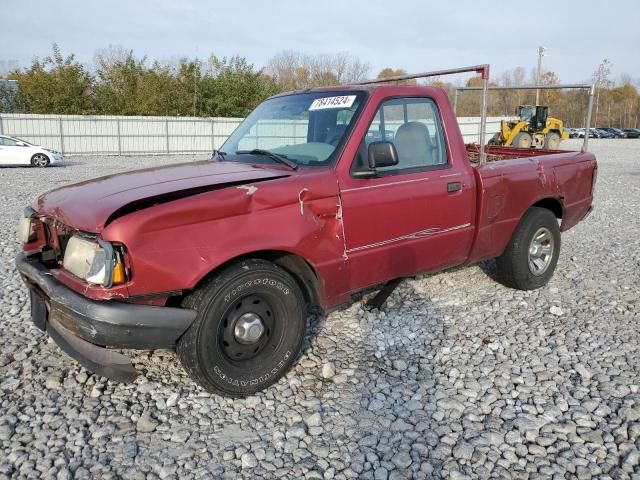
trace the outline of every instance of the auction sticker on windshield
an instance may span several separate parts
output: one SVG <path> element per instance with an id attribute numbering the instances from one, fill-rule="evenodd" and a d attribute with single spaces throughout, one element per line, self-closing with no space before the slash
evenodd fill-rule
<path id="1" fill-rule="evenodd" d="M 337 108 L 350 108 L 353 104 L 356 98 L 356 95 L 349 95 L 345 96 L 338 96 L 319 98 L 313 101 L 310 107 L 309 106 L 309 111 Z"/>

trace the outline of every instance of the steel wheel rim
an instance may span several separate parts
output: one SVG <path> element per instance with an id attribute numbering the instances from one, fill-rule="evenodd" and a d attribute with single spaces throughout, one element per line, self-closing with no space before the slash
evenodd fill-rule
<path id="1" fill-rule="evenodd" d="M 262 295 L 249 295 L 238 299 L 227 309 L 221 322 L 219 339 L 220 347 L 225 356 L 235 362 L 241 362 L 253 359 L 261 353 L 274 337 L 275 311 L 271 304 Z M 251 336 L 247 330 L 248 326 L 254 332 L 261 332 L 256 336 Z"/>
<path id="2" fill-rule="evenodd" d="M 41 167 L 46 166 L 47 162 L 47 160 L 45 156 L 41 154 L 38 154 L 34 156 L 34 164 L 37 166 Z"/>
<path id="3" fill-rule="evenodd" d="M 548 269 L 552 261 L 555 247 L 554 242 L 554 238 L 550 230 L 545 227 L 540 227 L 535 233 L 529 246 L 528 261 L 530 272 L 534 275 L 539 276 L 545 273 Z"/>

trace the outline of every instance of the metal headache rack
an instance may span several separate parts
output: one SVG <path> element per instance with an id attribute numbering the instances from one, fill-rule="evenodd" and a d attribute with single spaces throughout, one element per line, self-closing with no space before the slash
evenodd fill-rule
<path id="1" fill-rule="evenodd" d="M 488 95 L 488 90 L 520 90 L 579 89 L 588 90 L 588 107 L 586 119 L 584 142 L 581 151 L 586 153 L 588 146 L 588 141 L 591 122 L 595 85 L 589 84 L 532 85 L 503 87 L 497 86 L 489 86 L 489 80 L 490 64 L 479 65 L 412 74 L 355 82 L 354 85 L 366 85 L 396 82 L 417 79 L 472 72 L 480 74 L 482 79 L 482 86 L 474 87 L 459 87 L 455 89 L 453 110 L 456 114 L 458 92 L 463 91 L 481 91 L 481 119 L 478 152 L 477 154 L 479 158 L 478 165 L 483 166 L 487 163 L 486 140 L 486 126 Z"/>

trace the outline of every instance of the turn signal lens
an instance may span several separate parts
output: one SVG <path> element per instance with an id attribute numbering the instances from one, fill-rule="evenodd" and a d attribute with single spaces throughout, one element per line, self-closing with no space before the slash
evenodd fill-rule
<path id="1" fill-rule="evenodd" d="M 112 284 L 116 285 L 117 284 L 121 284 L 125 282 L 125 272 L 123 263 L 119 260 L 114 266 L 112 276 Z"/>

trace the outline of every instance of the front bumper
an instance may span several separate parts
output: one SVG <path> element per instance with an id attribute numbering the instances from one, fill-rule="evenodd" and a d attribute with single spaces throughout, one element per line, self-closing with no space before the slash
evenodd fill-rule
<path id="1" fill-rule="evenodd" d="M 195 319 L 195 311 L 186 309 L 133 304 L 115 301 L 98 301 L 90 300 L 74 292 L 57 281 L 44 266 L 20 253 L 16 258 L 16 266 L 30 291 L 32 320 L 36 326 L 46 332 L 65 352 L 92 372 L 118 381 L 131 382 L 138 375 L 128 358 L 104 347 L 143 349 L 172 348 Z"/>

